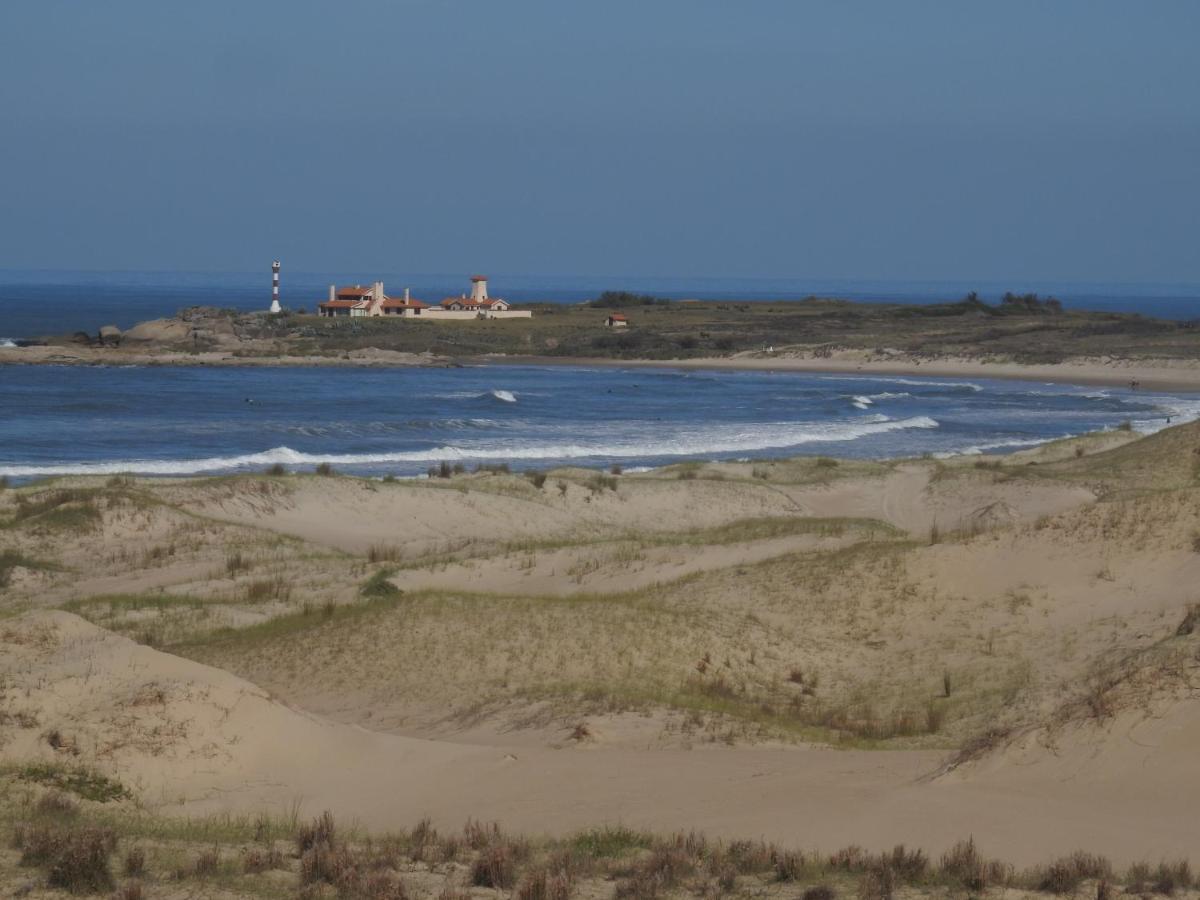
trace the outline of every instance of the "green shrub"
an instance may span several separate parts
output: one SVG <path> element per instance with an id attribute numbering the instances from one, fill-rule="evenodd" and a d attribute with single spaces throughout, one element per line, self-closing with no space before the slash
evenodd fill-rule
<path id="1" fill-rule="evenodd" d="M 601 492 L 606 489 L 616 492 L 618 488 L 618 481 L 614 476 L 601 474 L 596 474 L 591 477 L 587 483 L 588 488 L 593 494 Z"/>
<path id="2" fill-rule="evenodd" d="M 395 574 L 396 570 L 392 568 L 385 568 L 377 571 L 360 586 L 359 595 L 365 598 L 376 599 L 386 599 L 398 597 L 403 594 L 402 590 L 391 583 L 390 578 Z"/>
<path id="3" fill-rule="evenodd" d="M 84 799 L 102 803 L 130 798 L 131 794 L 128 789 L 118 781 L 85 767 L 70 767 L 54 763 L 31 763 L 17 770 L 17 776 L 21 779 L 75 794 Z"/>
<path id="4" fill-rule="evenodd" d="M 649 848 L 653 843 L 653 837 L 646 833 L 633 830 L 623 826 L 605 826 L 587 830 L 577 834 L 570 839 L 570 846 L 579 853 L 596 858 L 612 858 L 619 857 L 632 850 Z"/>
<path id="5" fill-rule="evenodd" d="M 509 474 L 511 470 L 507 463 L 478 463 L 473 470 L 477 473 L 502 474 Z"/>
<path id="6" fill-rule="evenodd" d="M 59 530 L 85 530 L 93 526 L 100 518 L 101 514 L 93 492 L 79 489 L 69 489 L 49 492 L 37 495 L 33 498 L 19 497 L 12 521 L 16 524 L 30 523 Z"/>

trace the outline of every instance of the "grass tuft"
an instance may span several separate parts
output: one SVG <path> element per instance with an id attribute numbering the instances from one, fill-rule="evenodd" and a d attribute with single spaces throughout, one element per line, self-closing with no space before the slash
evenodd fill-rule
<path id="1" fill-rule="evenodd" d="M 56 763 L 30 763 L 16 769 L 15 774 L 21 780 L 32 782 L 73 794 L 83 799 L 101 803 L 126 799 L 131 797 L 129 790 L 118 781 L 86 767 L 74 767 Z"/>
<path id="2" fill-rule="evenodd" d="M 362 583 L 359 590 L 360 596 L 370 599 L 389 599 L 401 596 L 404 592 L 389 580 L 397 571 L 392 568 L 384 568 L 377 571 Z"/>

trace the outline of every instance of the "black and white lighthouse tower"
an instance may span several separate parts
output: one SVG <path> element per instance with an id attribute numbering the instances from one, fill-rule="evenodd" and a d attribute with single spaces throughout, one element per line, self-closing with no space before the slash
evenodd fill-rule
<path id="1" fill-rule="evenodd" d="M 281 265 L 279 260 L 272 262 L 272 299 L 270 309 L 270 313 L 274 314 L 282 312 L 279 300 L 279 278 Z"/>

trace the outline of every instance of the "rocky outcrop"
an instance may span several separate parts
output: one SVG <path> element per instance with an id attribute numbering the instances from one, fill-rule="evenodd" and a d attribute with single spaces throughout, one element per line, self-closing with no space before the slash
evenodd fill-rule
<path id="1" fill-rule="evenodd" d="M 179 343 L 187 340 L 192 329 L 189 323 L 176 319 L 159 319 L 139 323 L 125 333 L 124 338 L 129 341 L 165 343 Z"/>
<path id="2" fill-rule="evenodd" d="M 102 346 L 118 346 L 121 342 L 123 335 L 120 329 L 115 325 L 104 325 L 99 330 L 99 344 Z"/>

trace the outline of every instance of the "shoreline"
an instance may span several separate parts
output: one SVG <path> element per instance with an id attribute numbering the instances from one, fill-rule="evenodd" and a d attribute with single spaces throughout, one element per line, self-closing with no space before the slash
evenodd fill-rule
<path id="1" fill-rule="evenodd" d="M 1131 380 L 1137 380 L 1139 390 L 1170 392 L 1200 392 L 1200 361 L 1155 359 L 1111 361 L 1097 360 L 1071 360 L 1055 364 L 998 363 L 959 358 L 901 361 L 880 359 L 850 351 L 831 357 L 798 356 L 785 354 L 663 360 L 594 358 L 528 357 L 484 357 L 485 362 L 502 365 L 522 365 L 694 369 L 700 370 L 788 372 L 869 377 L 873 375 L 944 378 L 977 378 L 1042 382 L 1088 386 L 1129 388 Z"/>
<path id="2" fill-rule="evenodd" d="M 48 365 L 118 367 L 138 366 L 227 367 L 453 368 L 482 365 L 605 368 L 646 368 L 781 372 L 855 376 L 889 376 L 947 378 L 978 378 L 1128 388 L 1134 380 L 1143 391 L 1200 393 L 1200 360 L 1153 358 L 1078 358 L 1052 364 L 997 362 L 961 357 L 919 359 L 903 356 L 885 357 L 866 351 L 848 350 L 821 356 L 783 352 L 768 355 L 761 351 L 736 356 L 675 359 L 620 359 L 616 358 L 498 355 L 452 357 L 374 349 L 352 351 L 342 356 L 234 356 L 218 352 L 194 354 L 44 347 L 0 348 L 0 365 Z"/>

